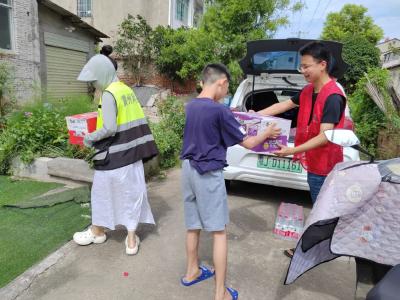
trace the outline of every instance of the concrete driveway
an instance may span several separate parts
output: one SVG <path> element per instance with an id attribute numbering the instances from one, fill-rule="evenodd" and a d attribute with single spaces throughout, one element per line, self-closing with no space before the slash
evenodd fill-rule
<path id="1" fill-rule="evenodd" d="M 37 276 L 26 290 L 19 292 L 17 299 L 81 300 L 100 299 L 159 300 L 184 300 L 213 299 L 213 280 L 209 280 L 188 288 L 179 285 L 179 278 L 185 271 L 183 211 L 180 193 L 180 169 L 174 169 L 168 173 L 167 180 L 149 182 L 149 198 L 158 226 L 142 226 L 137 233 L 143 239 L 138 256 L 130 257 L 125 255 L 123 242 L 126 234 L 122 229 L 109 233 L 109 240 L 105 244 L 80 247 L 71 242 L 59 250 L 58 261 Z M 229 229 L 228 285 L 238 289 L 242 300 L 288 299 L 299 300 L 303 299 L 314 300 L 353 299 L 355 288 L 355 264 L 347 259 L 340 259 L 322 265 L 308 272 L 292 285 L 283 286 L 289 259 L 282 255 L 282 250 L 294 244 L 277 239 L 272 234 L 276 209 L 281 201 L 293 202 L 304 205 L 310 201 L 306 192 L 276 188 L 253 184 L 233 182 L 229 198 L 231 222 Z M 202 234 L 200 254 L 203 262 L 212 265 L 212 240 L 210 234 Z"/>

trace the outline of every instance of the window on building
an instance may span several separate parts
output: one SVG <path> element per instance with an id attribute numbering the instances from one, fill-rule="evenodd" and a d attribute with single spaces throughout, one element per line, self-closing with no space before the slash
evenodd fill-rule
<path id="1" fill-rule="evenodd" d="M 398 56 L 394 53 L 391 52 L 384 54 L 384 62 L 389 62 L 396 59 L 397 57 Z"/>
<path id="2" fill-rule="evenodd" d="M 387 62 L 388 58 L 388 54 L 384 54 L 384 58 L 383 61 L 386 62 Z"/>
<path id="3" fill-rule="evenodd" d="M 189 0 L 177 0 L 176 3 L 176 19 L 186 24 L 187 22 L 188 24 L 188 16 Z"/>
<path id="4" fill-rule="evenodd" d="M 91 17 L 92 15 L 92 0 L 78 0 L 77 3 L 77 15 L 80 17 Z"/>
<path id="5" fill-rule="evenodd" d="M 0 0 L 0 48 L 3 49 L 11 50 L 12 48 L 12 1 L 10 0 Z"/>

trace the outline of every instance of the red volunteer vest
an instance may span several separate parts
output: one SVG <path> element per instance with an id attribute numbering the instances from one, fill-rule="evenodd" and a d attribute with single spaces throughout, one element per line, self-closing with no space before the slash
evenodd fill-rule
<path id="1" fill-rule="evenodd" d="M 312 97 L 314 89 L 312 84 L 307 85 L 302 91 L 300 95 L 299 109 L 295 142 L 295 146 L 303 144 L 320 133 L 320 126 L 325 103 L 328 97 L 333 94 L 338 94 L 345 97 L 341 89 L 337 86 L 335 81 L 332 80 L 325 84 L 319 93 L 315 102 L 311 122 L 309 123 L 312 106 Z M 336 164 L 343 161 L 343 148 L 330 142 L 326 144 L 311 150 L 294 155 L 294 159 L 299 160 L 304 168 L 309 172 L 319 175 L 327 175 L 333 168 Z M 334 128 L 344 128 L 344 113 L 343 113 L 338 124 Z"/>

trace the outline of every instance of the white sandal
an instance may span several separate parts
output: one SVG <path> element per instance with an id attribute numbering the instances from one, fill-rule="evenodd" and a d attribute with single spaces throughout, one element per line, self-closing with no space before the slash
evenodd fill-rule
<path id="1" fill-rule="evenodd" d="M 126 252 L 127 255 L 136 255 L 138 253 L 140 241 L 139 237 L 135 234 L 135 238 L 136 244 L 134 248 L 129 248 L 128 243 L 128 235 L 125 240 Z"/>

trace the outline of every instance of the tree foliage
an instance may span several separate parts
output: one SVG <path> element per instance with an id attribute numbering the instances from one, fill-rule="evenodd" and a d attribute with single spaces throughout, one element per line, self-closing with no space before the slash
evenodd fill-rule
<path id="1" fill-rule="evenodd" d="M 355 90 L 355 85 L 364 75 L 370 68 L 375 68 L 380 66 L 380 53 L 378 48 L 373 44 L 368 41 L 365 37 L 361 36 L 356 36 L 354 37 L 348 37 L 343 40 L 344 45 L 343 48 L 343 53 L 342 55 L 345 61 L 349 64 L 349 68 L 344 75 L 344 77 L 341 81 L 347 92 L 350 93 Z"/>
<path id="2" fill-rule="evenodd" d="M 158 71 L 172 79 L 182 81 L 188 79 L 195 79 L 197 74 L 201 71 L 205 64 L 214 60 L 215 58 L 214 48 L 212 39 L 204 32 L 198 29 L 190 29 L 183 27 L 175 30 L 160 26 L 155 29 L 155 36 L 157 56 L 155 62 Z"/>
<path id="3" fill-rule="evenodd" d="M 153 60 L 158 71 L 174 80 L 196 79 L 205 65 L 211 62 L 220 62 L 225 64 L 230 68 L 234 82 L 230 87 L 235 88 L 242 76 L 238 62 L 245 54 L 247 41 L 270 38 L 279 27 L 288 23 L 287 15 L 292 11 L 297 11 L 303 7 L 299 0 L 294 3 L 290 0 L 206 0 L 207 9 L 199 23 L 199 28 L 190 28 L 182 27 L 174 30 L 169 27 L 159 26 L 153 30 L 141 16 L 134 17 L 130 16 L 121 23 L 119 31 L 119 37 L 115 48 L 117 53 L 124 58 L 125 68 L 131 71 L 140 83 L 140 74 L 144 70 L 143 66 Z"/>
<path id="4" fill-rule="evenodd" d="M 237 62 L 245 55 L 247 41 L 258 39 L 263 39 L 271 37 L 278 27 L 289 23 L 286 14 L 294 10 L 299 10 L 302 6 L 297 2 L 292 5 L 290 0 L 216 0 L 207 2 L 207 9 L 200 22 L 199 28 L 190 29 L 182 28 L 176 30 L 158 28 L 157 43 L 159 49 L 155 64 L 160 72 L 181 80 L 197 78 L 204 65 L 211 62 L 222 62 L 229 67 L 235 81 L 232 85 L 233 89 L 242 75 Z"/>
<path id="5" fill-rule="evenodd" d="M 368 9 L 361 5 L 347 4 L 338 12 L 330 13 L 327 17 L 321 36 L 323 40 L 335 40 L 343 43 L 343 58 L 350 66 L 341 81 L 349 94 L 355 90 L 355 85 L 368 69 L 372 68 L 379 67 L 380 63 L 379 51 L 375 46 L 378 41 L 383 37 L 383 30 L 373 22 L 372 18 L 366 15 Z"/>
<path id="6" fill-rule="evenodd" d="M 140 84 L 148 65 L 154 57 L 155 50 L 153 40 L 153 30 L 143 17 L 139 15 L 135 17 L 129 14 L 127 18 L 123 20 L 119 27 L 118 34 L 118 40 L 116 41 L 115 50 L 118 55 L 123 59 L 124 68 L 130 71 L 134 77 L 137 84 Z"/>
<path id="7" fill-rule="evenodd" d="M 279 14 L 290 8 L 290 1 L 285 0 L 215 0 L 211 6 L 209 7 L 204 15 L 200 28 L 209 34 L 217 43 L 218 55 L 226 64 L 233 59 L 239 59 L 244 56 L 245 48 L 245 43 L 250 40 L 270 38 L 279 26 L 288 24 L 288 19 L 286 15 L 279 16 Z M 297 6 L 292 6 L 291 10 L 300 8 Z"/>
<path id="8" fill-rule="evenodd" d="M 245 56 L 246 46 L 246 41 L 271 38 L 279 27 L 288 24 L 288 18 L 286 13 L 298 10 L 302 8 L 301 2 L 296 2 L 292 5 L 290 0 L 216 0 L 207 2 L 212 5 L 210 5 L 203 17 L 199 30 L 205 32 L 212 41 L 214 46 L 215 60 L 223 63 L 228 66 L 232 74 L 233 82 L 232 88 L 234 89 L 240 81 L 242 74 L 238 61 Z"/>
<path id="9" fill-rule="evenodd" d="M 366 38 L 371 43 L 375 45 L 379 40 L 383 38 L 383 30 L 378 25 L 374 24 L 372 17 L 366 15 L 367 8 L 361 5 L 349 4 L 345 4 L 340 12 L 335 12 L 328 14 L 321 37 L 321 39 L 328 40 L 333 40 L 341 42 L 350 37 L 361 36 Z"/>

